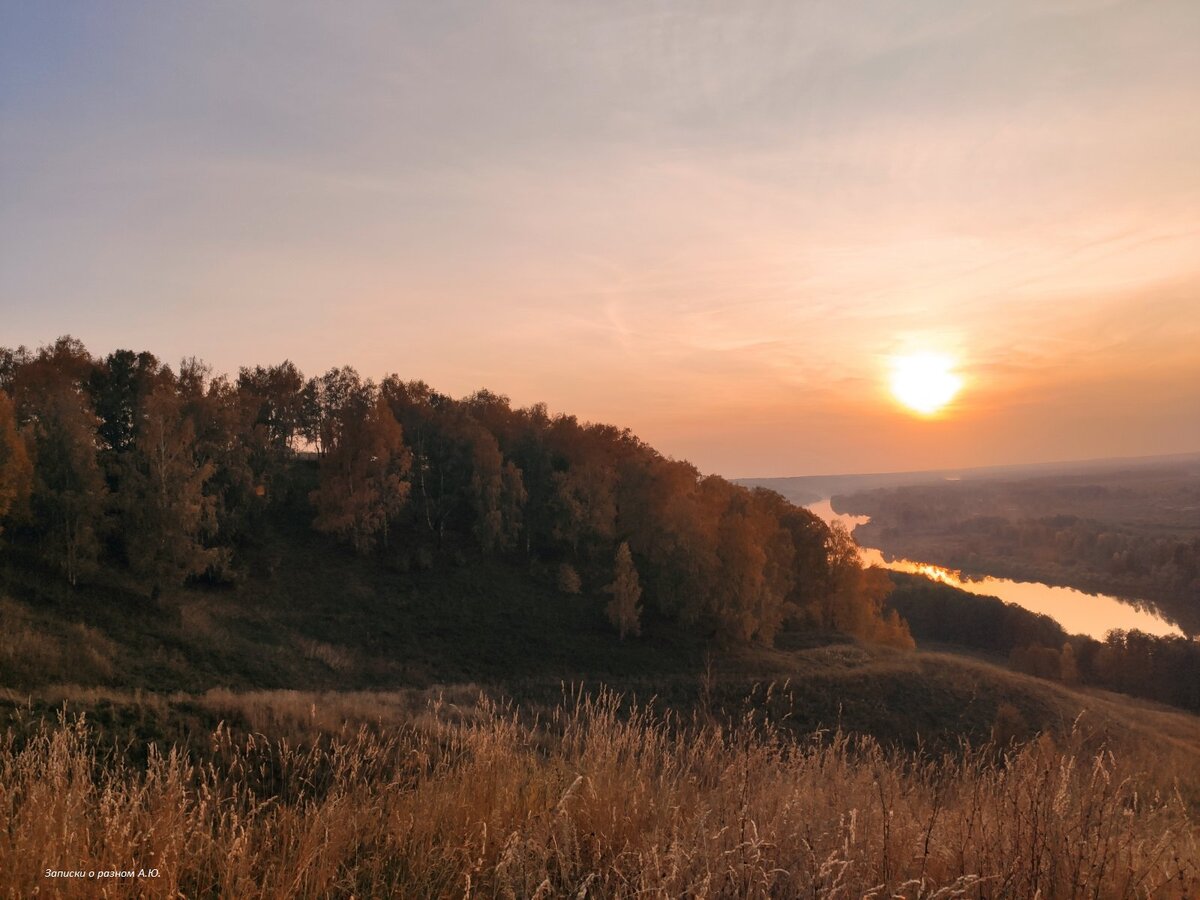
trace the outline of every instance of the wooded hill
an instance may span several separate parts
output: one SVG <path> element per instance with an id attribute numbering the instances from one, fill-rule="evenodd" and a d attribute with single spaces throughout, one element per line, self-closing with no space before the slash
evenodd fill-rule
<path id="1" fill-rule="evenodd" d="M 377 384 L 347 367 L 306 379 L 291 363 L 243 368 L 231 379 L 190 358 L 174 370 L 149 353 L 120 350 L 98 359 L 71 337 L 38 349 L 0 349 L 0 521 L 4 554 L 15 564 L 54 572 L 70 586 L 110 586 L 156 598 L 190 584 L 217 588 L 249 577 L 272 578 L 281 531 L 300 527 L 328 537 L 371 564 L 399 571 L 438 571 L 493 560 L 525 567 L 561 595 L 604 592 L 607 618 L 621 637 L 636 637 L 644 615 L 684 632 L 731 644 L 771 644 L 784 625 L 845 633 L 869 641 L 911 648 L 907 626 L 881 607 L 891 585 L 882 573 L 862 569 L 850 536 L 768 490 L 748 489 L 663 456 L 626 430 L 548 413 L 543 404 L 515 410 L 504 397 L 483 390 L 459 400 L 393 374 Z"/>

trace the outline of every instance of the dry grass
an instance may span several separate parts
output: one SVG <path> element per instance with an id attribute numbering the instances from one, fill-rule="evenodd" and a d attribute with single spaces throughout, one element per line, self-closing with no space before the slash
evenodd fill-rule
<path id="1" fill-rule="evenodd" d="M 79 681 L 104 682 L 111 680 L 115 673 L 114 658 L 118 649 L 103 633 L 83 623 L 58 623 L 57 629 L 50 629 L 33 618 L 24 606 L 4 597 L 0 597 L 0 622 L 4 622 L 4 639 L 0 644 L 0 678 L 6 684 L 46 672 L 55 672 L 64 678 Z"/>
<path id="2" fill-rule="evenodd" d="M 483 689 L 477 685 L 469 683 L 435 688 L 347 692 L 259 691 L 241 692 L 212 688 L 196 698 L 197 704 L 218 718 L 243 720 L 253 732 L 288 738 L 295 743 L 310 742 L 314 735 L 341 732 L 347 722 L 361 723 L 386 729 L 423 727 L 434 710 L 444 719 L 463 718 L 465 714 L 478 715 L 477 705 Z"/>
<path id="3" fill-rule="evenodd" d="M 732 726 L 681 723 L 642 711 L 622 712 L 618 697 L 567 701 L 537 723 L 482 699 L 468 708 L 434 701 L 405 721 L 316 739 L 305 747 L 217 729 L 205 759 L 153 753 L 144 769 L 98 754 L 84 721 L 60 722 L 22 745 L 9 736 L 0 749 L 0 888 L 9 896 L 127 896 L 318 897 L 323 896 L 652 897 L 1185 897 L 1200 889 L 1198 827 L 1165 772 L 1140 775 L 1138 761 L 1091 750 L 1078 732 L 1058 747 L 1047 737 L 1002 754 L 990 746 L 932 758 L 888 752 L 872 741 L 835 734 L 800 743 L 751 718 Z M 94 880 L 45 877 L 46 870 L 158 870 L 159 877 Z M 266 700 L 211 693 L 205 702 L 266 716 Z M 277 718 L 298 725 L 306 711 L 284 703 Z M 415 699 L 397 695 L 389 723 Z"/>

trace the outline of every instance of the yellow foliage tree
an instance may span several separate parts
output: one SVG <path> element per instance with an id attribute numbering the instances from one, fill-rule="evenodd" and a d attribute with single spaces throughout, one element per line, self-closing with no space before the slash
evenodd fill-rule
<path id="1" fill-rule="evenodd" d="M 640 636 L 641 628 L 640 621 L 641 611 L 640 600 L 642 592 L 637 572 L 628 543 L 623 541 L 616 552 L 614 564 L 614 580 L 605 590 L 612 596 L 605 611 L 609 619 L 617 628 L 622 641 L 627 635 Z"/>
<path id="2" fill-rule="evenodd" d="M 408 475 L 412 462 L 411 454 L 404 445 L 402 429 L 386 402 L 380 397 L 371 398 L 369 389 L 349 398 L 336 412 L 336 427 L 328 432 L 335 437 L 328 442 L 321 462 L 320 485 L 311 495 L 318 513 L 313 525 L 319 530 L 348 537 L 358 554 L 369 552 L 379 540 L 387 547 L 390 522 L 398 515 L 409 495 Z"/>
<path id="3" fill-rule="evenodd" d="M 33 470 L 24 440 L 17 426 L 14 408 L 8 395 L 0 391 L 0 533 L 3 533 L 3 520 L 12 514 L 23 511 L 28 501 L 32 486 Z"/>

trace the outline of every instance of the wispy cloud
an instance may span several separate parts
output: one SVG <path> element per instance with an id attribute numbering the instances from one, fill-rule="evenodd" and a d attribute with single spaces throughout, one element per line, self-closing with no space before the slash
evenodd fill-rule
<path id="1" fill-rule="evenodd" d="M 221 369 L 288 355 L 310 370 L 349 361 L 374 374 L 397 370 L 459 392 L 482 385 L 634 427 L 668 451 L 725 472 L 959 464 L 1123 452 L 1200 446 L 1199 268 L 1194 251 L 1200 231 L 1200 6 L 1185 0 L 1148 4 L 1097 2 L 810 4 L 758 3 L 457 4 L 265 5 L 235 10 L 209 6 L 5 7 L 0 53 L 0 342 L 38 342 L 72 330 L 101 350 L 138 343 L 173 357 L 199 352 Z M 891 355 L 931 347 L 955 354 L 969 377 L 954 420 L 920 426 L 898 417 L 881 382 Z M 1132 434 L 1078 426 L 1087 417 L 1137 417 Z M 1130 383 L 1161 398 L 1153 418 Z"/>

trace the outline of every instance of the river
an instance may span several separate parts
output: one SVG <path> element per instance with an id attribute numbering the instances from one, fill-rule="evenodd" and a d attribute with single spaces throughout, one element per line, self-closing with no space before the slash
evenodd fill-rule
<path id="1" fill-rule="evenodd" d="M 860 547 L 860 555 L 865 565 L 879 566 L 890 570 L 922 575 L 977 595 L 994 596 L 1034 612 L 1048 615 L 1058 621 L 1068 633 L 1085 634 L 1101 640 L 1110 629 L 1136 629 L 1152 635 L 1182 635 L 1181 630 L 1154 613 L 1112 596 L 1091 594 L 1068 587 L 1054 586 L 1038 582 L 1021 582 L 989 576 L 974 577 L 931 563 L 888 558 L 878 548 Z M 853 532 L 856 527 L 869 521 L 869 517 L 840 514 L 833 509 L 827 498 L 806 507 L 827 522 L 841 524 Z"/>

